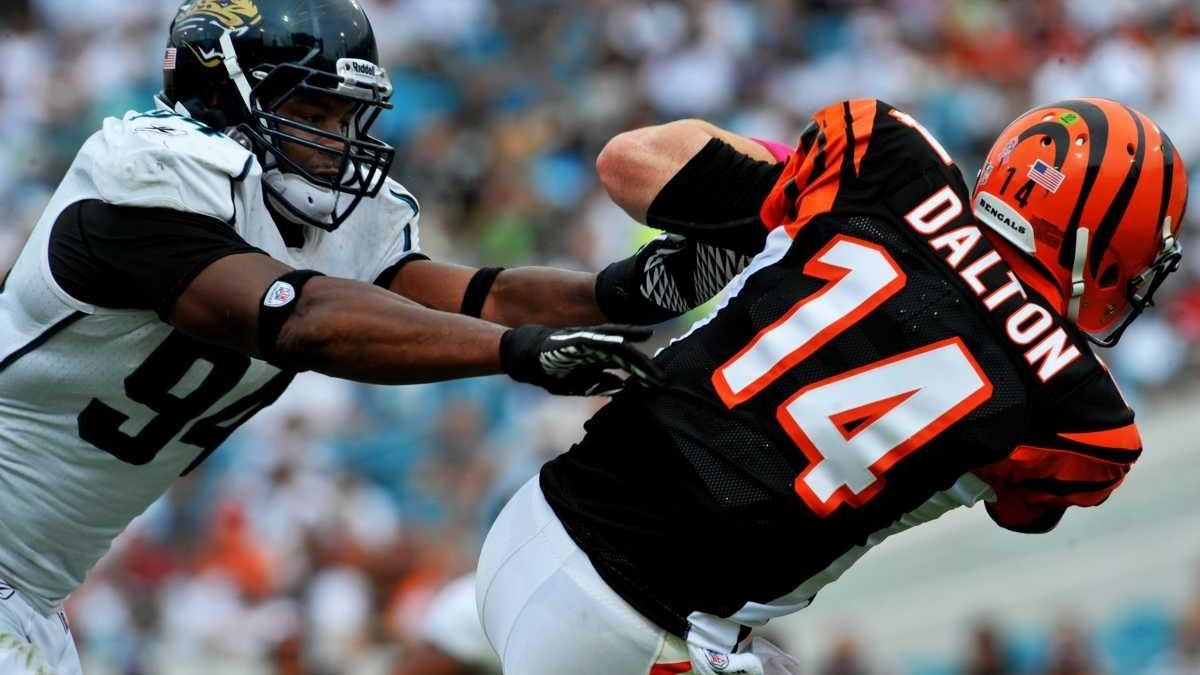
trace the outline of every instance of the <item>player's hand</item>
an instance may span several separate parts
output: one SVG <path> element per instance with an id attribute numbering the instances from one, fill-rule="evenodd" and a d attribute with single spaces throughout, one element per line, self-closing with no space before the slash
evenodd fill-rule
<path id="1" fill-rule="evenodd" d="M 708 301 L 730 282 L 748 263 L 750 257 L 730 250 L 699 242 L 677 234 L 664 234 L 650 241 L 631 257 L 611 264 L 597 276 L 596 300 L 603 314 L 613 321 L 642 325 L 658 323 L 678 316 Z"/>
<path id="2" fill-rule="evenodd" d="M 617 369 L 627 372 L 630 378 L 646 386 L 656 387 L 665 384 L 665 376 L 651 358 L 630 344 L 647 340 L 652 333 L 649 329 L 630 326 L 606 325 L 592 327 L 555 329 L 532 324 L 511 329 L 502 336 L 500 350 L 502 370 L 515 380 L 537 385 L 554 394 L 588 396 L 614 394 L 626 383 L 612 371 Z"/>

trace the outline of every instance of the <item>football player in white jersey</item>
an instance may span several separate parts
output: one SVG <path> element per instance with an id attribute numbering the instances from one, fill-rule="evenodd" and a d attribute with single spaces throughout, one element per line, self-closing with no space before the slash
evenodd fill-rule
<path id="1" fill-rule="evenodd" d="M 613 321 L 644 324 L 667 318 L 708 299 L 693 284 L 669 297 L 641 290 L 643 275 L 667 275 L 733 275 L 736 259 L 674 240 L 657 244 L 597 275 L 541 268 L 475 270 L 431 261 L 419 251 L 417 200 L 387 175 L 395 151 L 368 133 L 393 92 L 367 18 L 354 0 L 188 0 L 172 22 L 157 109 L 108 119 L 80 150 L 12 269 L 0 285 L 0 573 L 0 673 L 78 673 L 81 667 L 60 607 L 119 532 L 176 478 L 193 470 L 241 423 L 277 398 L 298 371 L 308 370 L 371 383 L 413 383 L 502 372 L 559 394 L 593 394 L 614 391 L 622 382 L 611 370 L 622 369 L 641 385 L 661 383 L 655 366 L 629 343 L 647 337 L 647 330 L 610 324 L 588 329 L 553 328 Z"/>

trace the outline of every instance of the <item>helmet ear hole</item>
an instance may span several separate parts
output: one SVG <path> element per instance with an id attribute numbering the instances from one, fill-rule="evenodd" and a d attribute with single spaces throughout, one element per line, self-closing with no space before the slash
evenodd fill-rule
<path id="1" fill-rule="evenodd" d="M 1128 154 L 1131 156 L 1135 156 L 1136 150 L 1135 145 L 1131 142 L 1127 144 L 1126 149 Z"/>
<path id="2" fill-rule="evenodd" d="M 1117 263 L 1110 263 L 1102 272 L 1098 280 L 1100 287 L 1105 288 L 1111 288 L 1117 284 L 1119 273 L 1119 269 Z"/>
<path id="3" fill-rule="evenodd" d="M 1053 144 L 1053 140 L 1051 136 L 1047 135 L 1043 136 L 1041 142 L 1042 146 L 1047 147 L 1051 146 Z"/>

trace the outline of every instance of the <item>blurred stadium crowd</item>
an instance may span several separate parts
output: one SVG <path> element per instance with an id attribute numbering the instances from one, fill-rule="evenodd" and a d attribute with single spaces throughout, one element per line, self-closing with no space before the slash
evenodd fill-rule
<path id="1" fill-rule="evenodd" d="M 791 143 L 810 112 L 835 99 L 873 95 L 906 109 L 934 132 L 972 177 L 1000 125 L 1034 103 L 1078 95 L 1109 96 L 1142 109 L 1164 125 L 1190 164 L 1200 159 L 1200 76 L 1200 8 L 1178 0 L 834 0 L 799 2 L 784 0 L 365 0 L 397 92 L 377 131 L 400 150 L 393 174 L 423 201 L 422 245 L 435 258 L 500 266 L 536 262 L 592 270 L 631 251 L 645 234 L 603 197 L 591 165 L 603 142 L 620 130 L 680 117 L 700 116 L 744 134 Z M 471 566 L 482 535 L 506 493 L 575 439 L 595 402 L 555 400 L 497 379 L 389 389 L 346 384 L 303 376 L 290 393 L 151 509 L 121 540 L 69 607 L 86 668 L 95 673 L 389 673 L 397 646 L 410 639 L 434 590 Z M 176 1 L 6 0 L 0 7 L 0 237 L 0 270 L 7 267 L 78 147 L 105 116 L 149 107 L 160 82 L 161 49 Z M 1110 360 L 1132 395 L 1155 395 L 1192 371 L 1191 347 L 1200 339 L 1200 289 L 1193 270 L 1176 276 L 1165 310 L 1135 325 Z M 1017 659 L 994 631 L 981 626 L 969 643 L 970 658 L 948 655 L 944 671 L 976 674 L 1126 672 L 1093 651 L 1083 627 L 1068 623 Z M 1135 667 L 1161 673 L 1200 672 L 1200 598 L 1190 617 L 1157 617 L 1160 638 Z M 829 649 L 824 674 L 875 673 L 850 639 Z"/>

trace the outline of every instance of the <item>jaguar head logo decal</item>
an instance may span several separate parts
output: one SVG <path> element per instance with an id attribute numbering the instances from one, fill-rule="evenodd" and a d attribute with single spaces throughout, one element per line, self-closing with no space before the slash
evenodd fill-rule
<path id="1" fill-rule="evenodd" d="M 176 31 L 194 28 L 212 28 L 216 30 L 216 35 L 228 31 L 239 34 L 262 22 L 262 15 L 253 0 L 196 0 L 181 7 L 175 23 Z M 188 48 L 205 67 L 216 67 L 222 62 L 219 49 L 205 49 L 190 42 L 184 42 Z"/>

